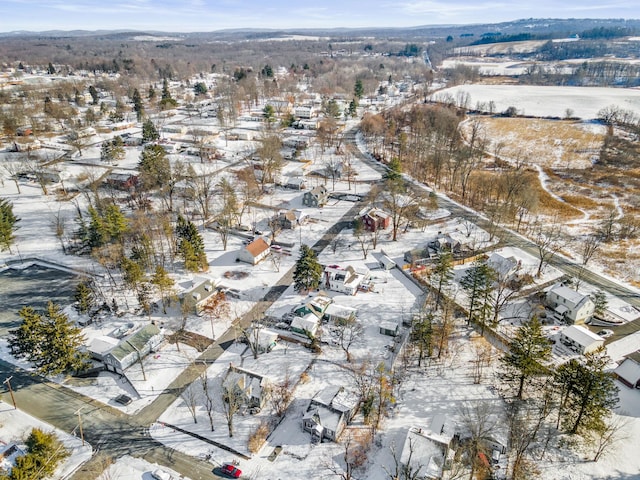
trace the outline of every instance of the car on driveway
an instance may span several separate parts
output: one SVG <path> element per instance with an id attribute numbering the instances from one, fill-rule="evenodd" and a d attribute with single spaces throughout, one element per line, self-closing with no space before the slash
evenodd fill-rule
<path id="1" fill-rule="evenodd" d="M 242 471 L 234 465 L 229 463 L 225 463 L 221 468 L 222 473 L 231 478 L 238 478 L 242 475 Z"/>
<path id="2" fill-rule="evenodd" d="M 603 329 L 599 331 L 598 330 L 597 335 L 603 338 L 607 338 L 613 335 L 614 333 L 612 330 L 608 329 Z"/>
<path id="3" fill-rule="evenodd" d="M 115 401 L 120 404 L 124 406 L 126 406 L 132 403 L 132 398 L 127 395 L 123 394 L 121 394 L 115 398 Z"/>

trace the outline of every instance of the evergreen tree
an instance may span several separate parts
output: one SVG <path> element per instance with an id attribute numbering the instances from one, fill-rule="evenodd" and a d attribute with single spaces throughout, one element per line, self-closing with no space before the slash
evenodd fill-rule
<path id="1" fill-rule="evenodd" d="M 491 309 L 490 296 L 496 275 L 494 270 L 489 267 L 485 261 L 478 261 L 466 272 L 460 282 L 461 286 L 467 294 L 469 303 L 467 324 L 476 316 L 479 323 L 484 326 L 488 314 Z"/>
<path id="2" fill-rule="evenodd" d="M 110 163 L 121 160 L 125 157 L 124 142 L 120 136 L 116 136 L 111 140 L 105 140 L 101 145 L 101 151 L 100 156 L 102 161 Z"/>
<path id="3" fill-rule="evenodd" d="M 606 354 L 606 349 L 602 346 L 599 350 L 584 354 L 584 359 L 572 359 L 558 368 L 555 375 L 556 380 L 563 388 L 563 397 L 561 401 L 560 412 L 564 427 L 569 433 L 574 434 L 583 431 L 594 431 L 602 428 L 606 419 L 610 416 L 612 409 L 618 404 L 618 389 L 613 378 L 606 370 L 610 359 Z"/>
<path id="4" fill-rule="evenodd" d="M 294 285 L 294 289 L 299 292 L 308 291 L 318 288 L 321 282 L 323 270 L 319 262 L 318 263 L 316 252 L 308 246 L 303 244 L 301 247 L 301 251 L 300 256 L 296 263 L 295 269 L 293 275 Z"/>
<path id="5" fill-rule="evenodd" d="M 351 117 L 356 117 L 358 104 L 357 100 L 354 97 L 349 104 L 347 112 Z"/>
<path id="6" fill-rule="evenodd" d="M 418 352 L 418 367 L 422 367 L 422 361 L 425 356 L 430 357 L 432 353 L 433 321 L 433 314 L 422 312 L 418 317 L 414 319 L 411 332 L 411 341 L 417 346 Z"/>
<path id="7" fill-rule="evenodd" d="M 74 298 L 77 303 L 76 310 L 81 314 L 85 314 L 89 312 L 93 306 L 95 301 L 94 294 L 88 283 L 84 281 L 78 284 L 75 291 Z"/>
<path id="8" fill-rule="evenodd" d="M 601 290 L 597 290 L 590 296 L 594 304 L 594 315 L 600 317 L 604 316 L 607 308 L 608 302 L 606 295 L 606 293 Z"/>
<path id="9" fill-rule="evenodd" d="M 390 161 L 387 166 L 387 171 L 384 173 L 383 178 L 390 181 L 400 181 L 402 178 L 402 169 L 400 161 L 398 157 L 393 157 Z"/>
<path id="10" fill-rule="evenodd" d="M 95 87 L 92 84 L 88 89 L 89 93 L 92 98 L 92 103 L 93 105 L 97 105 L 99 100 L 99 96 L 97 91 Z"/>
<path id="11" fill-rule="evenodd" d="M 453 267 L 453 257 L 451 252 L 439 252 L 436 263 L 431 273 L 431 282 L 436 285 L 437 294 L 435 302 L 436 308 L 440 303 L 443 289 L 448 286 L 454 276 Z"/>
<path id="12" fill-rule="evenodd" d="M 354 86 L 354 95 L 357 99 L 361 99 L 363 97 L 364 93 L 364 88 L 363 83 L 361 79 L 357 79 Z"/>
<path id="13" fill-rule="evenodd" d="M 340 118 L 341 114 L 339 105 L 335 99 L 331 99 L 324 103 L 323 113 L 327 117 L 336 119 Z"/>
<path id="14" fill-rule="evenodd" d="M 65 458 L 69 456 L 69 452 L 56 436 L 54 432 L 46 432 L 38 428 L 34 428 L 25 442 L 27 449 L 26 454 L 17 457 L 9 475 L 2 475 L 0 478 L 10 480 L 23 480 L 39 478 L 48 478 L 53 474 L 58 466 Z"/>
<path id="15" fill-rule="evenodd" d="M 186 220 L 180 214 L 177 219 L 176 230 L 176 236 L 178 240 L 178 249 L 185 263 L 186 270 L 197 272 L 208 269 L 208 262 L 204 248 L 204 242 L 194 223 Z"/>
<path id="16" fill-rule="evenodd" d="M 23 358 L 34 364 L 39 374 L 44 375 L 55 375 L 79 371 L 87 367 L 88 354 L 80 350 L 84 344 L 84 338 L 80 328 L 76 327 L 61 310 L 59 306 L 49 302 L 47 309 L 43 315 L 31 307 L 23 307 L 18 313 L 24 322 L 18 328 L 9 332 L 8 342 L 12 354 L 19 358 Z"/>
<path id="17" fill-rule="evenodd" d="M 56 73 L 56 69 L 55 68 L 51 62 L 50 61 L 48 65 L 47 72 L 48 74 L 53 75 Z"/>
<path id="18" fill-rule="evenodd" d="M 134 111 L 136 112 L 137 120 L 141 121 L 144 116 L 144 108 L 142 98 L 137 88 L 135 88 L 132 95 L 132 101 L 134 105 Z"/>
<path id="19" fill-rule="evenodd" d="M 524 391 L 525 384 L 535 377 L 547 373 L 544 363 L 551 357 L 551 347 L 548 340 L 543 333 L 542 326 L 536 316 L 523 323 L 509 344 L 509 351 L 501 358 L 504 368 L 502 376 L 507 382 L 515 382 L 517 389 L 516 397 L 521 401 Z"/>
<path id="20" fill-rule="evenodd" d="M 197 82 L 194 86 L 193 88 L 196 95 L 202 95 L 206 94 L 208 90 L 206 84 L 203 82 Z"/>
<path id="21" fill-rule="evenodd" d="M 19 228 L 16 224 L 21 220 L 13 212 L 13 204 L 6 199 L 0 198 L 0 251 L 8 250 L 11 254 L 11 246 L 14 242 L 15 239 L 14 232 Z"/>
<path id="22" fill-rule="evenodd" d="M 143 122 L 142 129 L 142 139 L 144 143 L 152 142 L 158 140 L 160 136 L 156 127 L 151 119 L 147 119 Z"/>
<path id="23" fill-rule="evenodd" d="M 263 111 L 263 115 L 268 125 L 275 121 L 275 110 L 273 106 L 269 104 L 268 104 L 264 107 Z"/>
<path id="24" fill-rule="evenodd" d="M 99 247 L 109 243 L 122 242 L 126 233 L 129 229 L 129 224 L 128 220 L 117 205 L 113 204 L 109 204 L 101 211 L 89 206 L 88 211 L 90 219 L 84 237 L 86 243 L 88 247 L 93 248 Z"/>
<path id="25" fill-rule="evenodd" d="M 141 155 L 141 159 L 139 163 L 140 176 L 142 187 L 146 190 L 150 190 L 163 187 L 168 184 L 171 176 L 171 167 L 165 151 L 163 147 L 159 145 L 152 145 L 146 145 Z"/>
<path id="26" fill-rule="evenodd" d="M 168 109 L 173 108 L 177 106 L 177 101 L 172 98 L 169 88 L 167 78 L 163 78 L 163 84 L 160 105 L 162 109 Z"/>
<path id="27" fill-rule="evenodd" d="M 156 92 L 153 86 L 150 86 L 148 90 L 148 94 L 147 95 L 149 100 L 153 100 L 155 98 L 156 94 Z"/>

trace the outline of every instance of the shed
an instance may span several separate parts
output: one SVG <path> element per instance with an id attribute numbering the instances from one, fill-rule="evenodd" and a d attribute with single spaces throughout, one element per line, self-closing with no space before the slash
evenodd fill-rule
<path id="1" fill-rule="evenodd" d="M 380 333 L 384 335 L 392 336 L 394 337 L 398 335 L 399 331 L 399 324 L 398 324 L 394 322 L 386 321 L 379 324 L 379 333 Z"/>
<path id="2" fill-rule="evenodd" d="M 569 347 L 578 353 L 583 354 L 595 351 L 604 344 L 604 339 L 589 330 L 585 327 L 580 325 L 571 325 L 560 332 L 560 342 Z"/>
<path id="3" fill-rule="evenodd" d="M 386 255 L 384 255 L 384 254 L 380 256 L 379 261 L 380 266 L 385 270 L 391 270 L 396 267 L 396 263 L 390 258 Z"/>

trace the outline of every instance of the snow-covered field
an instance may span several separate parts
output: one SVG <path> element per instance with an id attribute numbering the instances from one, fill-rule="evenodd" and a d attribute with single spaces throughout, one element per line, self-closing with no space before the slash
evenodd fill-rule
<path id="1" fill-rule="evenodd" d="M 573 116 L 583 119 L 595 119 L 599 110 L 614 105 L 622 109 L 636 111 L 640 108 L 640 89 L 584 87 L 529 86 L 515 85 L 461 85 L 441 90 L 429 98 L 434 101 L 444 101 L 448 98 L 457 99 L 468 94 L 468 108 L 474 108 L 479 103 L 486 105 L 494 101 L 496 113 L 502 112 L 511 107 L 515 107 L 520 115 L 528 115 L 540 117 L 565 117 L 568 109 L 573 112 Z"/>

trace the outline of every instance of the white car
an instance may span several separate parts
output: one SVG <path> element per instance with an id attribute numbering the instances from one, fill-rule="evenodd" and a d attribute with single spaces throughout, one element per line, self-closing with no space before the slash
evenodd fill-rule
<path id="1" fill-rule="evenodd" d="M 151 474 L 152 477 L 156 480 L 173 480 L 173 477 L 168 473 L 163 470 L 159 469 L 155 469 Z"/>

